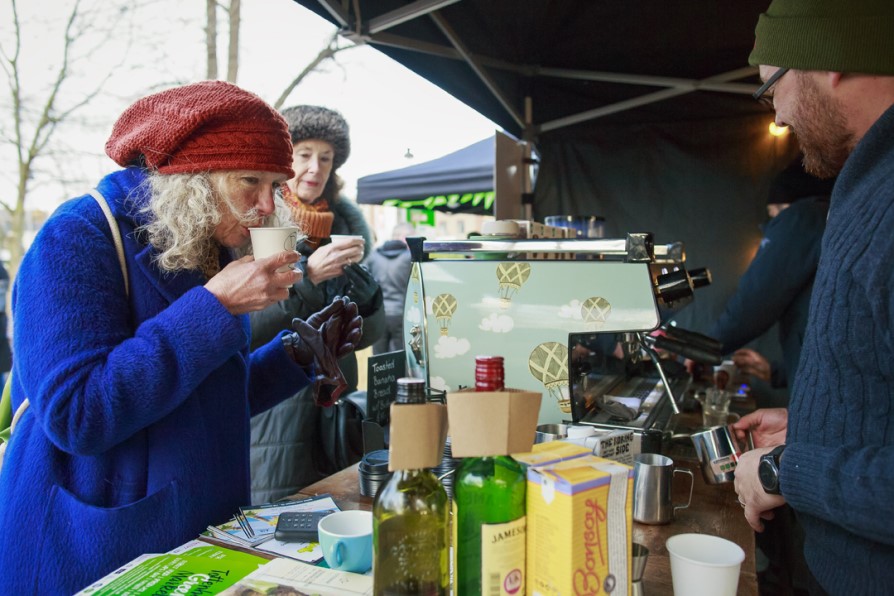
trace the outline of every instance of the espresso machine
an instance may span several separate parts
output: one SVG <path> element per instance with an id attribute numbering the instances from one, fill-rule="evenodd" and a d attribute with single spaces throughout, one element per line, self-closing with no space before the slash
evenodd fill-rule
<path id="1" fill-rule="evenodd" d="M 695 342 L 682 331 L 661 326 L 662 316 L 692 301 L 695 289 L 710 283 L 710 273 L 703 269 L 687 271 L 683 243 L 656 244 L 649 233 L 632 233 L 621 239 L 481 237 L 464 240 L 435 241 L 408 237 L 413 263 L 405 304 L 404 330 L 408 375 L 426 380 L 429 388 L 445 393 L 474 385 L 474 356 L 484 354 L 504 356 L 506 387 L 543 393 L 537 424 L 575 422 L 605 428 L 633 428 L 645 451 L 657 451 L 671 415 L 678 411 L 688 384 L 688 375 L 680 374 L 681 365 L 661 356 L 668 351 L 703 362 L 720 362 L 720 355 L 705 343 Z M 653 393 L 636 404 L 615 394 L 639 377 L 653 381 Z"/>

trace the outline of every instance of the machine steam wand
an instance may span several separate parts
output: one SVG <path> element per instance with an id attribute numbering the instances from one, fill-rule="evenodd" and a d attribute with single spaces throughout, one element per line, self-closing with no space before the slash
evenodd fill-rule
<path id="1" fill-rule="evenodd" d="M 649 339 L 651 337 L 642 332 L 624 335 L 635 335 L 641 353 L 650 357 L 656 368 L 663 383 L 673 410 L 675 414 L 680 414 L 680 409 L 664 371 L 658 354 L 653 348 Z"/>

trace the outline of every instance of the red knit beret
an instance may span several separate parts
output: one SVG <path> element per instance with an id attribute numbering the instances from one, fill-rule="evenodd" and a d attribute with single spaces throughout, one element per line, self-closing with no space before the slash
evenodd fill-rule
<path id="1" fill-rule="evenodd" d="M 106 153 L 122 167 L 140 163 L 163 174 L 194 173 L 215 170 L 252 170 L 279 173 L 292 177 L 292 147 L 287 124 L 283 117 L 259 97 L 232 84 L 221 81 L 205 81 L 171 89 L 138 100 L 119 117 L 106 144 Z"/>

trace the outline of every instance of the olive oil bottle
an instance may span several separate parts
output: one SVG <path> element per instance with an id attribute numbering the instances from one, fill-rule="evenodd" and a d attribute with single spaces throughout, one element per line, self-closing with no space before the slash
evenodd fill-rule
<path id="1" fill-rule="evenodd" d="M 459 465 L 454 485 L 455 510 L 453 523 L 454 551 L 454 593 L 466 596 L 516 595 L 525 593 L 525 502 L 526 480 L 522 466 L 506 454 L 497 456 L 464 458 Z M 476 360 L 476 391 L 504 391 L 504 370 L 502 357 L 478 356 Z"/>
<path id="2" fill-rule="evenodd" d="M 448 534 L 449 507 L 446 491 L 432 472 L 426 469 L 394 470 L 392 477 L 376 494 L 373 507 L 373 544 L 374 552 L 373 579 L 375 596 L 391 596 L 418 595 L 447 596 L 449 587 Z M 423 380 L 404 378 L 398 380 L 398 390 L 394 407 L 411 407 L 415 404 L 425 403 L 425 386 Z"/>

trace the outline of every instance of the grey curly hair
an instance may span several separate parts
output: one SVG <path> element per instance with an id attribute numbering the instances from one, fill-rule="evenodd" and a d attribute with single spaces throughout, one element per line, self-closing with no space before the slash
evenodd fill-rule
<path id="1" fill-rule="evenodd" d="M 148 242 L 159 251 L 156 261 L 161 270 L 172 273 L 184 270 L 202 270 L 210 255 L 216 254 L 216 242 L 212 235 L 227 211 L 245 225 L 255 225 L 261 217 L 255 207 L 243 213 L 233 204 L 227 191 L 231 180 L 240 176 L 240 172 L 222 171 L 193 174 L 172 174 L 166 175 L 150 172 L 147 179 L 150 192 L 150 201 L 140 210 L 150 222 L 137 229 L 138 234 L 145 234 Z M 280 225 L 293 225 L 287 207 L 278 200 L 276 211 L 263 222 L 268 226 L 270 221 L 276 221 Z M 246 248 L 241 248 L 236 255 L 250 254 L 250 242 Z"/>

